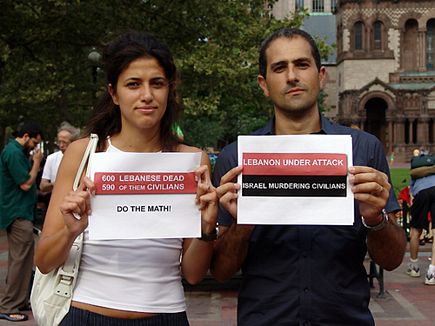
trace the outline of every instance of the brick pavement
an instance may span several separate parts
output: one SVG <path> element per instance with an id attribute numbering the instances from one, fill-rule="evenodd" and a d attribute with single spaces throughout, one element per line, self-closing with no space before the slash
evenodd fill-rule
<path id="1" fill-rule="evenodd" d="M 385 291 L 384 297 L 378 297 L 379 288 L 375 279 L 375 287 L 372 291 L 372 298 L 370 306 L 375 318 L 377 326 L 424 326 L 435 325 L 435 286 L 427 286 L 423 285 L 424 277 L 415 279 L 407 276 L 405 272 L 409 255 L 407 254 L 401 266 L 393 272 L 384 272 Z M 230 326 L 235 325 L 237 294 L 236 290 L 208 290 L 204 283 L 200 286 L 186 289 L 187 312 L 192 326 Z M 7 244 L 4 231 L 0 231 L 0 292 L 3 291 L 7 260 Z M 422 267 L 423 272 L 429 263 L 430 252 L 430 244 L 421 247 L 420 260 Z M 30 319 L 17 325 L 30 326 L 37 325 L 29 312 Z M 8 321 L 0 320 L 0 325 L 12 325 Z M 208 278 L 209 289 L 216 288 Z"/>

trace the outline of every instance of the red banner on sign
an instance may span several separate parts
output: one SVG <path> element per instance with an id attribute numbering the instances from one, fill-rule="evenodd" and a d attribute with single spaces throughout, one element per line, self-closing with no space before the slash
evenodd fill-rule
<path id="1" fill-rule="evenodd" d="M 108 172 L 97 172 L 94 176 L 94 181 L 96 189 L 96 194 L 182 194 L 191 194 L 196 193 L 197 185 L 195 178 L 195 174 L 191 172 Z"/>
<path id="2" fill-rule="evenodd" d="M 347 175 L 347 158 L 346 154 L 327 153 L 243 153 L 242 157 L 243 175 L 320 175 L 324 176 L 333 175 L 340 176 Z"/>

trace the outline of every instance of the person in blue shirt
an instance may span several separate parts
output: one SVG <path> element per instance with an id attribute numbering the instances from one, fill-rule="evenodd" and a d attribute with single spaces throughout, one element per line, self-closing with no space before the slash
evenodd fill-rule
<path id="1" fill-rule="evenodd" d="M 218 281 L 225 281 L 242 269 L 242 279 L 238 301 L 238 325 L 374 325 L 373 317 L 369 309 L 370 291 L 365 268 L 363 264 L 367 251 L 375 262 L 387 270 L 392 270 L 401 264 L 405 250 L 406 242 L 404 231 L 397 225 L 393 215 L 385 213 L 399 210 L 390 182 L 388 165 L 381 142 L 374 136 L 362 131 L 334 124 L 320 114 L 317 99 L 325 81 L 325 68 L 321 66 L 319 52 L 314 41 L 310 35 L 300 29 L 286 28 L 272 33 L 263 42 L 260 49 L 258 82 L 264 94 L 272 100 L 274 108 L 274 116 L 263 128 L 256 131 L 253 135 L 334 134 L 351 135 L 353 147 L 353 166 L 349 168 L 349 177 L 355 199 L 355 213 L 353 226 L 293 225 L 237 225 L 237 193 L 241 186 L 233 181 L 242 170 L 237 160 L 237 143 L 232 143 L 223 149 L 216 163 L 214 174 L 214 182 L 222 206 L 219 215 L 219 238 L 216 243 L 210 271 Z"/>
<path id="2" fill-rule="evenodd" d="M 410 191 L 413 199 L 410 211 L 411 215 L 410 227 L 410 260 L 407 267 L 407 274 L 412 277 L 420 277 L 420 269 L 418 257 L 420 237 L 424 228 L 428 231 L 435 226 L 433 222 L 435 215 L 435 166 L 433 157 L 427 154 L 414 156 L 411 162 L 411 167 L 410 176 L 411 174 Z M 432 243 L 432 260 L 425 275 L 425 285 L 435 285 L 435 263 L 433 259 L 435 256 L 435 243 Z M 416 160 L 422 161 L 426 161 L 425 166 L 413 167 Z M 430 214 L 432 223 L 429 223 L 428 215 Z"/>

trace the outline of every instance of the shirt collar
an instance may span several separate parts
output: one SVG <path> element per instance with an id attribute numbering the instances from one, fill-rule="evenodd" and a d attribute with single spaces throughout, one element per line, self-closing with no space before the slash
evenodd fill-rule
<path id="1" fill-rule="evenodd" d="M 14 145 L 16 147 L 22 149 L 20 150 L 24 150 L 24 146 L 19 143 L 16 139 L 12 138 L 10 138 L 10 143 Z"/>
<path id="2" fill-rule="evenodd" d="M 334 132 L 333 123 L 328 119 L 321 114 L 320 115 L 320 121 L 321 127 L 320 131 L 315 133 L 316 134 L 330 134 Z M 254 133 L 254 134 L 261 135 L 273 135 L 275 134 L 274 125 L 275 120 L 275 116 L 267 122 L 265 126 L 255 132 Z"/>

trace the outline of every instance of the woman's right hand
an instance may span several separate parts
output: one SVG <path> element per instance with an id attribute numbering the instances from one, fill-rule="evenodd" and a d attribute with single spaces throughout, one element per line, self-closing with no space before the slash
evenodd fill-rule
<path id="1" fill-rule="evenodd" d="M 84 177 L 81 183 L 76 191 L 70 191 L 64 198 L 59 207 L 64 219 L 65 226 L 71 234 L 75 237 L 84 231 L 88 225 L 88 217 L 91 213 L 90 197 L 95 193 L 95 187 L 94 182 L 87 177 Z"/>

